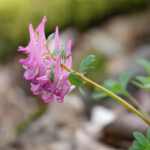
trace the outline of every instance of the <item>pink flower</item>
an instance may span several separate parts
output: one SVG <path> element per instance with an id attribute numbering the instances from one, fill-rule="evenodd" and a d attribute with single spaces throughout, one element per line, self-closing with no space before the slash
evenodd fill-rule
<path id="1" fill-rule="evenodd" d="M 57 102 L 62 103 L 64 100 L 64 96 L 69 92 L 70 88 L 70 83 L 68 79 L 68 74 L 69 74 L 65 69 L 61 67 L 61 63 L 63 62 L 70 70 L 72 65 L 71 48 L 71 42 L 69 39 L 66 54 L 65 52 L 62 59 L 60 56 L 61 51 L 60 49 L 59 34 L 58 27 L 56 27 L 55 35 L 55 39 L 54 50 L 55 51 L 59 49 L 60 53 L 56 54 L 56 56 L 54 56 L 56 60 L 55 60 L 49 55 L 50 56 L 46 56 L 43 54 L 48 54 L 48 51 L 46 39 L 44 31 L 45 21 L 46 23 L 46 17 L 44 17 L 42 21 L 34 32 L 33 28 L 31 24 L 29 25 L 30 39 L 29 45 L 25 47 L 19 46 L 18 51 L 20 51 L 28 55 L 28 57 L 24 59 L 20 59 L 19 62 L 20 63 L 24 66 L 26 70 L 23 77 L 31 83 L 31 90 L 34 95 L 38 95 L 38 94 L 42 93 L 42 98 L 46 103 L 49 102 L 53 101 L 56 96 L 56 98 Z M 63 59 L 66 58 L 65 60 Z"/>

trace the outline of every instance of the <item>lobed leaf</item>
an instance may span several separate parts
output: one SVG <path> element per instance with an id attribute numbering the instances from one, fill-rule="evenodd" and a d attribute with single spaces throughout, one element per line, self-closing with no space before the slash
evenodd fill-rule
<path id="1" fill-rule="evenodd" d="M 83 80 L 79 77 L 72 73 L 70 73 L 68 79 L 72 85 L 77 86 L 81 86 L 83 84 Z"/>
<path id="2" fill-rule="evenodd" d="M 150 127 L 147 131 L 147 138 L 150 144 Z"/>
<path id="3" fill-rule="evenodd" d="M 134 132 L 133 135 L 134 136 L 136 140 L 134 142 L 133 140 L 132 146 L 133 147 L 128 150 L 150 150 L 150 127 L 147 132 L 147 138 L 142 134 L 138 132 Z"/>
<path id="4" fill-rule="evenodd" d="M 144 135 L 138 132 L 133 132 L 133 134 L 134 138 L 138 141 L 137 142 L 144 146 L 149 144 L 148 143 L 148 142 Z"/>
<path id="5" fill-rule="evenodd" d="M 132 146 L 136 148 L 141 148 L 141 149 L 145 148 L 145 145 L 140 144 L 139 142 L 135 140 L 134 142 L 133 140 Z"/>
<path id="6" fill-rule="evenodd" d="M 94 55 L 90 55 L 88 56 L 80 63 L 79 70 L 77 71 L 82 72 L 84 72 L 90 69 L 93 69 L 93 67 L 88 67 L 88 65 L 89 65 L 95 61 L 94 57 L 95 59 L 95 56 Z"/>

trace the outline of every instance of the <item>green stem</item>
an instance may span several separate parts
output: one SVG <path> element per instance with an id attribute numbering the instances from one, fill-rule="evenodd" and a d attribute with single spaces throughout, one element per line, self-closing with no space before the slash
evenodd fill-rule
<path id="1" fill-rule="evenodd" d="M 98 89 L 103 92 L 107 94 L 111 97 L 113 98 L 122 104 L 127 108 L 138 116 L 149 125 L 150 125 L 150 120 L 144 116 L 135 108 L 120 97 L 110 91 L 98 84 L 89 79 L 84 76 L 77 73 L 74 73 L 87 83 L 90 84 Z"/>
<path id="2" fill-rule="evenodd" d="M 98 89 L 103 92 L 107 94 L 111 97 L 113 98 L 122 104 L 127 108 L 137 115 L 138 116 L 149 125 L 150 125 L 150 123 L 149 119 L 145 118 L 138 110 L 124 100 L 120 97 L 110 91 L 96 83 L 82 75 L 78 73 L 75 73 L 75 75 L 76 75 L 82 79 L 86 83 L 90 84 Z M 61 67 L 62 67 L 67 70 L 67 71 L 71 73 L 71 72 L 75 72 L 74 71 L 68 68 L 63 64 L 61 62 Z M 47 44 L 46 45 L 46 46 L 48 50 L 48 52 L 52 59 L 56 60 L 57 59 L 53 56 L 51 56 L 51 54 Z"/>
<path id="3" fill-rule="evenodd" d="M 143 114 L 149 121 L 150 117 L 149 115 L 140 104 L 131 94 L 127 92 L 126 94 L 125 92 L 125 96 L 131 100 L 135 105 Z"/>

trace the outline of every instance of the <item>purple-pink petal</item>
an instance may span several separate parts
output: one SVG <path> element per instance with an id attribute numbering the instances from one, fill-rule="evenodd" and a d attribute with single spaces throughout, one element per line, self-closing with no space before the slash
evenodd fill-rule
<path id="1" fill-rule="evenodd" d="M 60 81 L 61 71 L 60 60 L 60 56 L 58 56 L 56 62 L 54 76 L 54 86 L 56 87 L 59 81 Z"/>
<path id="2" fill-rule="evenodd" d="M 56 61 L 49 56 L 44 55 L 48 52 L 48 50 L 46 44 L 46 39 L 44 31 L 44 27 L 47 20 L 45 15 L 42 21 L 34 32 L 32 25 L 32 24 L 29 25 L 30 39 L 30 40 L 29 44 L 25 47 L 19 46 L 17 50 L 28 55 L 28 56 L 29 57 L 18 60 L 20 61 L 18 62 L 24 66 L 26 70 L 23 77 L 31 83 L 31 90 L 34 95 L 38 95 L 38 94 L 42 93 L 42 98 L 46 104 L 47 103 L 53 101 L 56 96 L 56 101 L 61 104 L 64 100 L 64 96 L 69 92 L 71 86 L 69 81 L 68 78 L 68 74 L 69 74 L 65 69 L 61 67 L 61 59 L 58 53 L 56 57 Z M 72 64 L 71 49 L 71 40 L 68 41 L 67 49 L 68 49 L 65 56 L 70 56 L 66 59 L 65 64 L 67 68 L 71 69 Z M 56 29 L 55 35 L 54 52 L 56 49 L 60 49 L 59 33 L 58 28 L 57 26 Z M 53 79 L 53 83 L 50 78 L 51 72 L 55 67 L 54 75 Z"/>
<path id="3" fill-rule="evenodd" d="M 46 40 L 45 33 L 44 34 L 44 29 L 46 21 L 47 21 L 46 16 L 44 16 L 42 21 L 39 25 L 35 31 L 36 36 L 42 37 L 45 43 Z M 37 32 L 38 32 L 38 33 L 37 34 Z M 39 35 L 38 36 L 38 34 L 39 34 Z"/>
<path id="4" fill-rule="evenodd" d="M 24 74 L 24 78 L 29 81 L 33 83 L 34 82 L 35 83 L 36 82 L 35 79 L 36 75 L 37 75 L 35 71 L 33 69 L 29 69 L 25 71 Z"/>
<path id="5" fill-rule="evenodd" d="M 59 103 L 63 103 L 64 99 L 63 97 L 56 97 L 56 101 Z"/>
<path id="6" fill-rule="evenodd" d="M 42 97 L 43 101 L 46 103 L 48 103 L 54 100 L 54 94 L 50 92 L 47 92 L 43 94 Z"/>
<path id="7" fill-rule="evenodd" d="M 63 79 L 63 84 L 62 82 L 63 86 L 63 89 L 62 96 L 65 96 L 69 91 L 70 87 L 70 83 L 68 79 L 68 75 L 65 75 Z"/>
<path id="8" fill-rule="evenodd" d="M 30 24 L 29 27 L 30 38 L 30 42 L 29 42 L 28 46 L 24 47 L 20 46 L 18 47 L 18 51 L 28 54 L 30 53 L 31 49 L 33 49 L 33 48 L 35 44 L 34 30 L 33 29 L 32 24 Z"/>
<path id="9" fill-rule="evenodd" d="M 70 70 L 71 69 L 72 63 L 71 49 L 72 41 L 70 39 L 68 42 L 67 49 L 68 49 L 66 53 L 66 58 L 68 55 L 68 58 L 65 62 L 66 68 L 67 66 Z"/>
<path id="10" fill-rule="evenodd" d="M 36 95 L 40 94 L 43 90 L 42 86 L 39 84 L 31 84 L 31 90 L 34 95 Z"/>
<path id="11" fill-rule="evenodd" d="M 55 32 L 55 37 L 54 50 L 59 49 L 60 49 L 60 45 L 59 36 L 59 31 L 57 26 Z"/>

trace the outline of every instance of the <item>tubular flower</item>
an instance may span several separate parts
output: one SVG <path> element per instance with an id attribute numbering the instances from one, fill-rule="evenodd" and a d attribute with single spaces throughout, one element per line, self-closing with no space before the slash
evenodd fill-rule
<path id="1" fill-rule="evenodd" d="M 29 45 L 25 47 L 19 46 L 18 51 L 22 52 L 28 55 L 28 57 L 23 59 L 19 59 L 19 63 L 23 65 L 26 70 L 23 77 L 31 83 L 31 90 L 34 95 L 37 95 L 42 93 L 42 99 L 47 103 L 52 101 L 56 98 L 57 102 L 61 103 L 64 101 L 64 97 L 70 90 L 71 86 L 69 81 L 68 78 L 69 73 L 63 68 L 61 67 L 61 63 L 62 63 L 71 70 L 72 61 L 71 52 L 71 40 L 68 41 L 68 45 L 66 50 L 63 50 L 60 48 L 59 35 L 58 27 L 56 27 L 55 36 L 55 40 L 53 53 L 51 54 L 49 50 L 44 31 L 44 27 L 46 22 L 46 17 L 44 17 L 42 21 L 34 32 L 32 25 L 32 24 L 29 25 L 30 39 Z"/>

